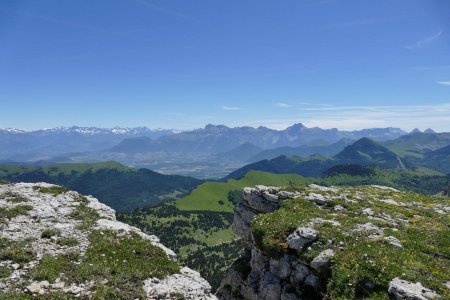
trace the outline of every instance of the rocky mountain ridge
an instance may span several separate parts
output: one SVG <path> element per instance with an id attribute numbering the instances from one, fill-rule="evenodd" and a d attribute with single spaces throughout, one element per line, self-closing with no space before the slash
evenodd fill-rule
<path id="1" fill-rule="evenodd" d="M 198 273 L 186 267 L 181 268 L 176 261 L 175 253 L 160 243 L 158 237 L 145 234 L 135 227 L 116 221 L 114 210 L 90 196 L 84 196 L 55 185 L 44 183 L 32 184 L 26 183 L 0 184 L 0 299 L 73 299 L 212 299 L 216 299 L 210 292 L 210 286 Z"/>
<path id="2" fill-rule="evenodd" d="M 320 139 L 329 142 L 335 142 L 343 138 L 347 138 L 355 140 L 365 136 L 378 140 L 391 140 L 407 133 L 397 128 L 377 128 L 354 131 L 342 131 L 335 129 L 308 128 L 299 123 L 282 130 L 275 130 L 264 127 L 253 128 L 248 126 L 231 128 L 223 125 L 207 125 L 203 128 L 186 131 L 179 131 L 167 129 L 150 129 L 146 127 L 126 128 L 117 127 L 111 128 L 83 127 L 78 126 L 53 128 L 29 131 L 8 128 L 0 130 L 0 159 L 12 161 L 22 161 L 33 162 L 41 160 L 54 160 L 61 156 L 73 156 L 81 152 L 86 153 L 102 151 L 107 153 L 112 152 L 127 153 L 164 151 L 169 152 L 185 152 L 215 154 L 234 149 L 245 143 L 251 143 L 262 148 L 271 148 L 279 146 L 296 146 Z"/>
<path id="3" fill-rule="evenodd" d="M 348 188 L 311 185 L 305 189 L 285 190 L 273 187 L 259 186 L 243 189 L 243 200 L 238 206 L 234 217 L 233 228 L 236 234 L 240 236 L 244 250 L 242 256 L 233 264 L 222 282 L 217 294 L 220 299 L 281 299 L 285 300 L 306 299 L 390 299 L 447 299 L 450 295 L 448 245 L 448 224 L 450 209 L 449 201 L 439 197 L 435 198 L 400 192 L 392 188 L 379 186 Z M 432 237 L 424 236 L 425 232 Z"/>
<path id="4" fill-rule="evenodd" d="M 180 152 L 189 152 L 209 154 L 217 154 L 235 149 L 246 143 L 249 143 L 257 147 L 264 149 L 268 149 L 285 146 L 290 146 L 295 147 L 319 140 L 325 143 L 329 144 L 337 142 L 342 139 L 347 139 L 356 140 L 366 137 L 380 141 L 385 141 L 395 139 L 407 133 L 398 128 L 375 128 L 352 131 L 341 131 L 335 128 L 331 129 L 324 129 L 317 127 L 309 128 L 300 123 L 291 126 L 283 130 L 276 130 L 265 127 L 259 127 L 255 128 L 247 126 L 241 127 L 229 127 L 222 125 L 207 125 L 203 128 L 190 131 L 186 131 L 171 135 L 166 135 L 155 140 L 135 138 L 126 139 L 122 142 L 108 151 L 113 152 L 134 153 L 138 151 L 142 153 L 149 152 L 165 151 Z"/>

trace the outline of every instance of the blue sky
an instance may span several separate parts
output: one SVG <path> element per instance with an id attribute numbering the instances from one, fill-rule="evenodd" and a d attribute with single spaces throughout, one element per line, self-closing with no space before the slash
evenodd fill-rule
<path id="1" fill-rule="evenodd" d="M 32 129 L 74 125 L 107 127 L 118 126 L 141 126 L 183 129 L 202 127 L 208 123 L 233 126 L 260 125 L 281 129 L 298 122 L 311 126 L 346 129 L 395 126 L 409 130 L 415 127 L 450 131 L 450 0 L 287 0 L 283 1 L 243 0 L 214 1 L 210 0 L 1 0 L 0 8 L 0 127 Z"/>

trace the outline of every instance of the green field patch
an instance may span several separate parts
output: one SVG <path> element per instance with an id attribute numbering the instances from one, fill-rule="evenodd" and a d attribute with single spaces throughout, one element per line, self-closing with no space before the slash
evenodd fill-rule
<path id="1" fill-rule="evenodd" d="M 240 190 L 244 187 L 258 185 L 268 185 L 279 186 L 304 185 L 308 183 L 314 182 L 314 179 L 306 178 L 302 176 L 293 174 L 274 174 L 258 171 L 250 171 L 242 178 L 238 180 L 231 179 L 226 182 L 206 182 L 195 189 L 187 196 L 174 202 L 177 207 L 181 210 L 191 211 L 194 210 L 203 210 L 223 212 L 234 212 L 234 206 L 228 199 L 228 192 L 235 190 Z M 223 201 L 222 205 L 219 201 Z"/>

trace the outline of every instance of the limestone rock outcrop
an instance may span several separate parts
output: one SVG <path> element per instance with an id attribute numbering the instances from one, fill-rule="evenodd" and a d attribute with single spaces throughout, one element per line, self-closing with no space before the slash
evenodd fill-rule
<path id="1" fill-rule="evenodd" d="M 251 229 L 251 223 L 257 214 L 272 212 L 279 208 L 284 200 L 305 195 L 299 192 L 284 191 L 275 187 L 257 186 L 253 188 L 243 188 L 243 200 L 238 206 L 235 213 L 233 225 L 234 232 L 241 237 L 242 246 L 244 250 L 243 254 L 234 264 L 225 276 L 216 294 L 219 299 L 235 299 L 274 300 L 278 299 L 289 300 L 301 299 L 293 286 L 304 285 L 306 290 L 315 288 L 319 283 L 319 279 L 314 273 L 314 269 L 305 262 L 292 255 L 287 255 L 277 258 L 271 258 L 264 255 L 255 245 Z M 317 233 L 313 228 L 298 228 L 288 238 L 289 246 L 301 252 L 304 247 L 315 240 Z M 315 202 L 316 199 L 322 199 L 320 195 L 313 195 L 309 198 Z"/>
<path id="2" fill-rule="evenodd" d="M 392 206 L 406 209 L 409 214 L 410 208 L 419 208 L 427 212 L 438 209 L 448 214 L 450 210 L 444 203 L 431 204 L 427 207 L 415 202 L 406 203 L 389 198 L 390 193 L 401 193 L 393 188 L 380 186 L 371 186 L 366 189 L 373 189 L 374 194 L 369 197 L 356 189 L 351 192 L 339 188 L 310 185 L 309 187 L 295 191 L 284 191 L 279 188 L 262 186 L 243 189 L 243 200 L 238 206 L 235 213 L 233 227 L 234 232 L 241 237 L 243 250 L 239 259 L 235 261 L 223 279 L 216 295 L 220 299 L 283 300 L 322 299 L 326 292 L 331 272 L 330 266 L 337 252 L 345 248 L 345 242 L 333 240 L 333 233 L 328 240 L 322 240 L 314 253 L 311 248 L 317 243 L 322 232 L 314 228 L 315 226 L 342 233 L 341 228 L 347 226 L 343 236 L 359 236 L 360 240 L 389 245 L 393 251 L 402 251 L 403 247 L 402 242 L 394 236 L 385 234 L 385 229 L 381 224 L 389 225 L 391 234 L 399 230 L 399 225 L 406 226 L 409 221 L 374 208 L 386 205 L 388 210 Z M 293 201 L 312 203 L 316 214 L 311 217 L 308 210 L 303 216 L 309 215 L 306 221 L 298 220 L 303 224 L 288 234 L 281 251 L 274 255 L 265 253 L 260 239 L 252 235 L 252 221 L 259 215 L 273 212 L 280 208 L 286 199 L 301 198 Z M 436 292 L 417 283 L 409 282 L 395 277 L 385 289 L 386 296 L 389 294 L 397 300 L 426 300 L 440 297 Z M 268 226 L 281 223 L 267 223 L 267 218 L 258 218 L 258 226 Z M 350 208 L 356 221 L 347 223 L 347 219 Z M 370 290 L 375 285 L 371 282 L 365 282 L 365 288 Z M 362 258 L 371 263 L 367 254 L 362 254 Z M 287 205 L 290 210 L 301 206 Z M 375 205 L 371 208 L 365 208 L 366 203 Z M 281 215 L 274 213 L 274 220 Z M 375 196 L 379 191 L 383 196 Z M 341 219 L 336 220 L 340 212 Z"/>
<path id="3" fill-rule="evenodd" d="M 54 270 L 69 262 L 57 259 L 63 257 L 79 257 L 74 266 L 81 263 L 87 252 L 92 250 L 93 242 L 88 236 L 94 232 L 106 236 L 109 232 L 114 236 L 113 243 L 121 244 L 138 237 L 137 245 L 143 244 L 138 240 L 145 241 L 161 249 L 167 263 L 176 261 L 175 253 L 161 244 L 156 236 L 145 234 L 137 228 L 117 221 L 114 210 L 90 196 L 84 196 L 47 183 L 18 183 L 14 184 L 0 184 L 0 299 L 3 295 L 19 295 L 23 293 L 35 295 L 50 295 L 63 293 L 68 295 L 70 299 L 74 298 L 91 299 L 98 291 L 97 287 L 102 286 L 104 292 L 114 298 L 118 288 L 114 283 L 108 283 L 106 279 L 98 278 L 92 273 L 92 278 L 70 282 L 66 281 L 71 274 L 59 274 Z M 142 281 L 126 283 L 137 285 L 130 288 L 146 294 L 146 299 L 217 299 L 210 293 L 211 287 L 198 273 L 188 268 L 181 268 L 180 274 L 173 274 L 162 279 L 152 278 Z M 43 260 L 53 259 L 53 264 L 49 264 L 43 271 L 37 271 Z M 128 261 L 135 253 L 130 251 L 121 263 L 125 268 Z M 98 254 L 101 258 L 114 260 L 115 251 L 111 251 L 112 258 L 105 254 Z M 50 282 L 41 278 L 54 276 L 58 278 Z M 90 274 L 81 272 L 81 279 Z"/>

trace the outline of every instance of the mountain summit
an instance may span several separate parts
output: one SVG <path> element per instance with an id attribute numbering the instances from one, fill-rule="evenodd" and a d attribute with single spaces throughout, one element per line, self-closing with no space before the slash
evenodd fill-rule
<path id="1" fill-rule="evenodd" d="M 380 166 L 386 168 L 394 168 L 398 167 L 401 162 L 395 153 L 383 146 L 370 139 L 366 138 L 362 138 L 356 142 L 344 148 L 344 150 L 337 154 L 334 158 L 339 160 L 344 163 L 372 164 Z"/>

